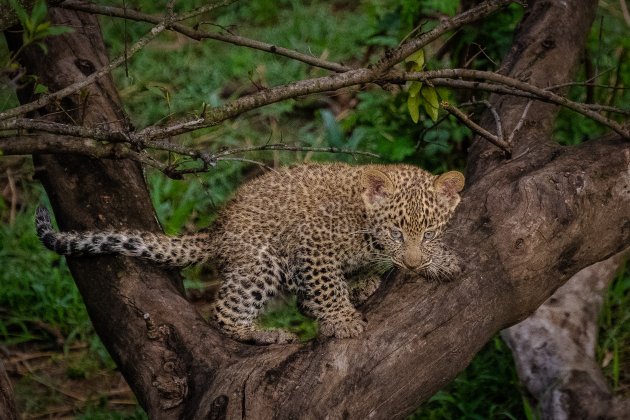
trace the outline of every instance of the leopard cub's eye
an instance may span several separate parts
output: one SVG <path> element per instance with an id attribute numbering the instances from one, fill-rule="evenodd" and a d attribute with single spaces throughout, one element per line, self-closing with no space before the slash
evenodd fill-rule
<path id="1" fill-rule="evenodd" d="M 390 235 L 393 240 L 401 242 L 403 239 L 403 235 L 402 231 L 396 228 L 390 228 Z"/>
<path id="2" fill-rule="evenodd" d="M 424 234 L 424 240 L 428 240 L 426 241 L 433 239 L 435 236 L 435 231 L 426 231 Z"/>

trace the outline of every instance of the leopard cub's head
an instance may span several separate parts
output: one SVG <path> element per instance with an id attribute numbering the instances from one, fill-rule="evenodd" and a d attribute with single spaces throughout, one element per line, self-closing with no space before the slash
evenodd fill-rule
<path id="1" fill-rule="evenodd" d="M 434 280 L 447 280 L 456 275 L 459 270 L 459 265 L 455 256 L 441 241 L 440 236 L 460 200 L 459 192 L 464 188 L 464 176 L 459 172 L 452 171 L 436 176 L 413 166 L 393 169 L 384 166 L 366 168 L 361 175 L 362 196 L 366 209 L 379 258 L 389 258 L 394 265 Z"/>

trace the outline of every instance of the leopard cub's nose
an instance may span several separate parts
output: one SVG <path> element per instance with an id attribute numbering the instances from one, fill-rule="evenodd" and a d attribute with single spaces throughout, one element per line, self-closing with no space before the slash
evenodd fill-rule
<path id="1" fill-rule="evenodd" d="M 413 249 L 412 250 L 408 250 L 404 253 L 403 258 L 403 263 L 405 267 L 411 270 L 420 267 L 423 263 L 424 259 L 421 252 L 417 250 Z"/>

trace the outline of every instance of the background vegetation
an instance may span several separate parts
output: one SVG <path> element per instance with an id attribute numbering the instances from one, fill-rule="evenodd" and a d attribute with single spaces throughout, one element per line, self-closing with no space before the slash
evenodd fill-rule
<path id="1" fill-rule="evenodd" d="M 118 376 L 112 373 L 115 367 L 92 329 L 87 314 L 63 258 L 43 249 L 33 230 L 34 206 L 47 200 L 34 180 L 30 159 L 5 158 L 0 161 L 0 333 L 9 371 L 14 374 L 21 411 L 27 416 L 72 413 L 86 419 L 144 418 Z M 406 92 L 366 86 L 276 104 L 194 134 L 187 141 L 204 144 L 210 149 L 281 142 L 311 146 L 332 146 L 378 152 L 386 161 L 414 163 L 436 172 L 464 167 L 471 133 L 451 117 L 440 115 L 436 124 L 423 114 L 415 125 L 407 113 Z M 455 14 L 459 1 L 413 0 L 314 1 L 252 0 L 222 8 L 200 23 L 348 64 L 368 63 L 387 47 L 393 47 L 420 25 L 423 31 L 435 25 L 440 16 Z M 197 44 L 177 34 L 165 33 L 114 74 L 124 105 L 134 125 L 139 128 L 159 119 L 166 121 L 206 104 L 216 106 L 243 93 L 325 72 L 280 57 L 212 41 Z M 536 410 L 519 384 L 508 347 L 496 336 L 453 383 L 417 410 L 412 419 L 487 418 L 536 418 Z M 210 172 L 175 182 L 153 171 L 146 171 L 156 212 L 167 234 L 197 230 L 211 223 L 217 211 L 242 181 L 262 171 L 261 166 L 240 162 L 221 163 Z M 630 94 L 624 88 L 630 80 L 627 28 L 614 5 L 603 4 L 590 37 L 584 64 L 575 80 L 588 80 L 619 89 L 572 86 L 570 93 L 576 99 L 619 105 L 630 103 Z M 426 51 L 429 68 L 464 67 L 496 70 L 511 41 L 511 36 L 522 12 L 517 5 L 505 12 L 454 34 L 438 49 Z M 626 266 L 610 288 L 601 317 L 598 357 L 616 391 L 630 395 L 630 271 Z M 118 56 L 128 44 L 149 30 L 150 26 L 111 18 L 100 19 L 111 56 Z M 574 144 L 601 134 L 603 129 L 590 120 L 564 110 L 557 121 L 556 138 L 566 144 Z M 273 305 L 263 322 L 267 325 L 290 327 L 307 339 L 315 335 L 317 326 L 297 313 L 290 298 Z M 294 162 L 326 160 L 366 161 L 355 156 L 305 153 L 267 152 L 247 156 L 270 166 Z M 217 281 L 211 266 L 185 270 L 188 292 L 203 313 L 205 298 Z M 165 1 L 126 1 L 127 6 L 151 13 L 163 13 Z M 14 86 L 7 83 L 0 85 L 0 111 L 15 106 Z M 440 92 L 460 104 L 472 99 L 466 92 Z M 182 0 L 175 7 L 183 10 L 199 5 L 202 1 Z M 6 45 L 0 44 L 0 64 L 9 61 Z M 99 2 L 122 6 L 121 0 Z"/>

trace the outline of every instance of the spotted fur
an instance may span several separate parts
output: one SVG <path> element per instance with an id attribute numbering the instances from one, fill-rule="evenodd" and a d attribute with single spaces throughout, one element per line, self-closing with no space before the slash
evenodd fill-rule
<path id="1" fill-rule="evenodd" d="M 272 171 L 242 186 L 224 209 L 210 232 L 176 237 L 137 231 L 53 232 L 47 210 L 37 209 L 36 224 L 38 235 L 47 247 L 63 255 L 107 254 L 114 253 L 143 258 L 165 265 L 182 266 L 212 259 L 219 262 L 223 281 L 215 304 L 213 321 L 224 333 L 240 341 L 268 344 L 294 341 L 296 337 L 285 330 L 262 330 L 255 321 L 270 298 L 282 292 L 297 293 L 300 311 L 320 321 L 320 334 L 342 338 L 355 337 L 364 330 L 366 323 L 355 306 L 363 302 L 379 287 L 381 275 L 394 266 L 436 280 L 447 280 L 458 272 L 457 260 L 440 240 L 440 235 L 460 200 L 458 193 L 463 187 L 463 176 L 458 172 L 449 172 L 438 177 L 413 166 L 403 165 L 379 165 L 351 166 L 343 164 L 316 164 Z"/>

